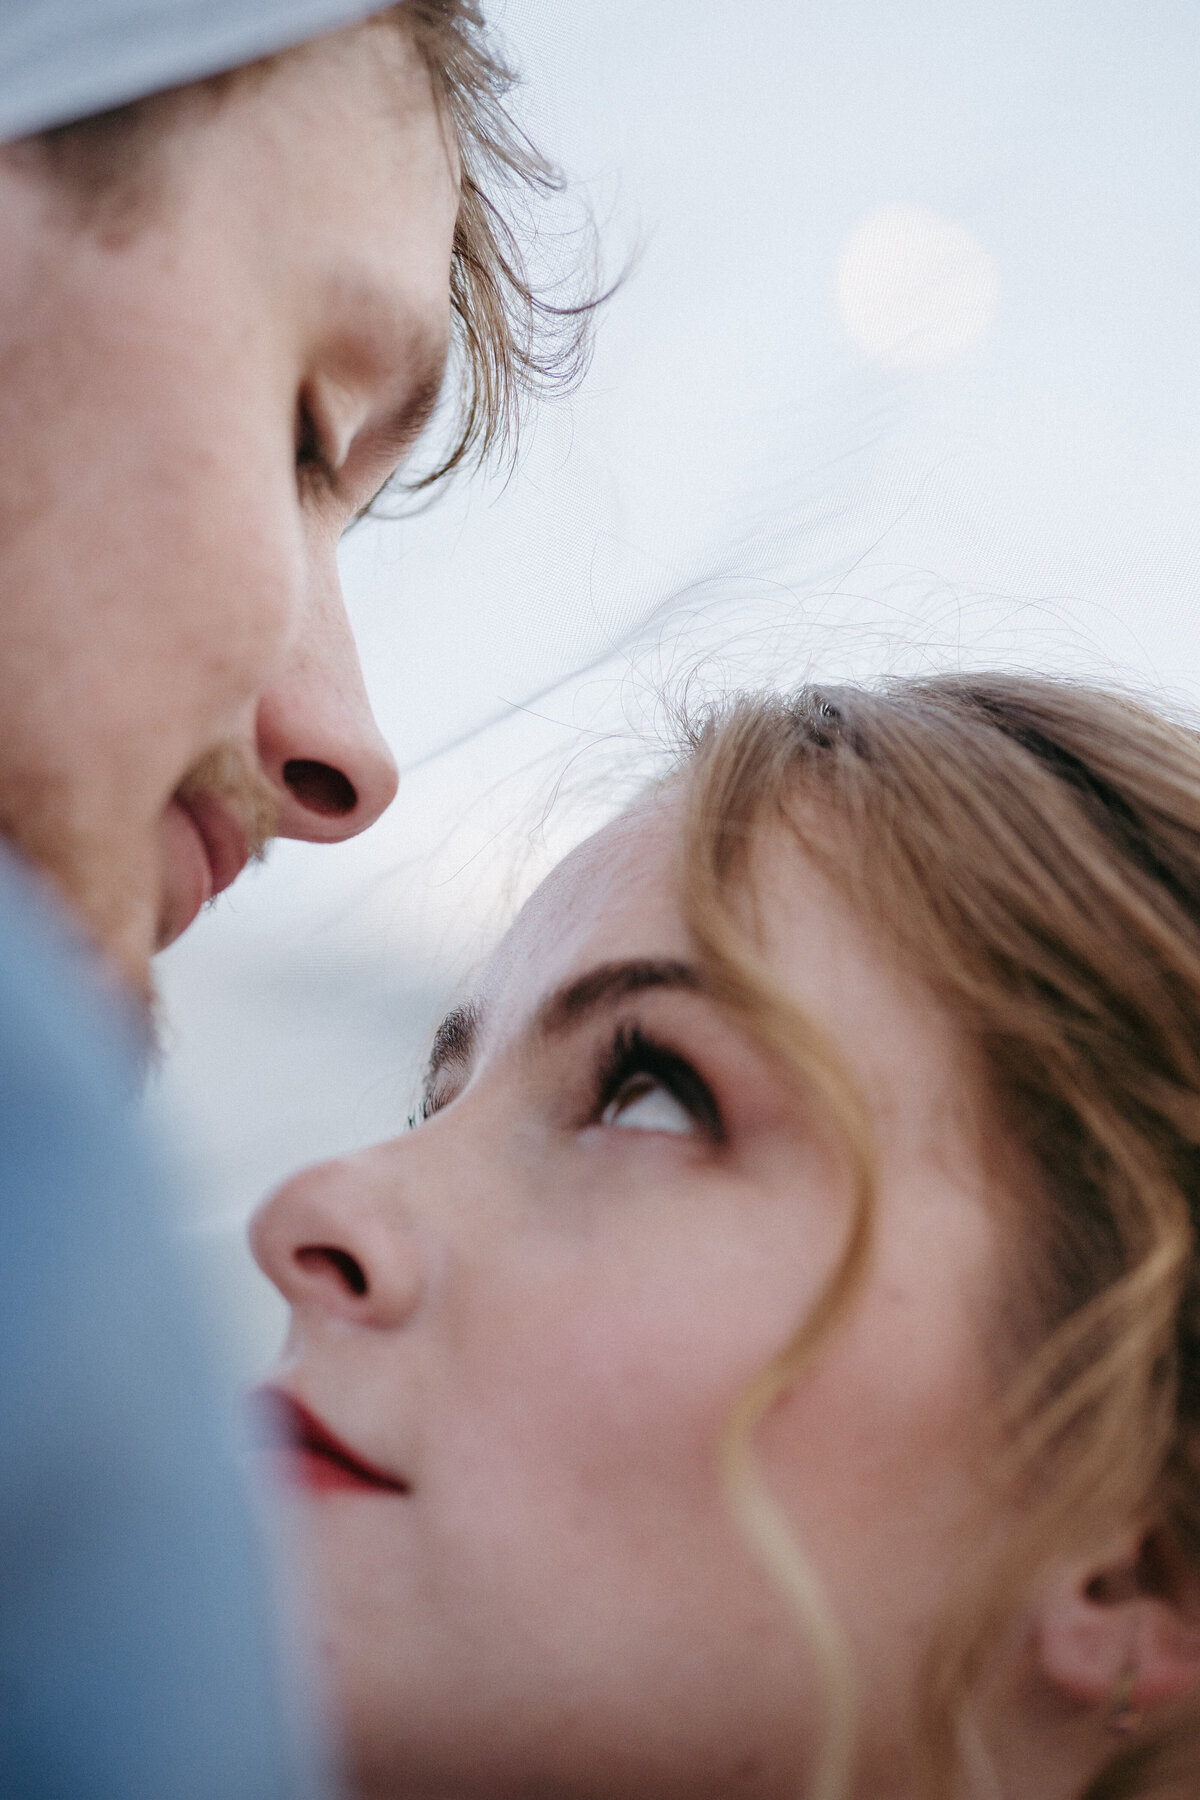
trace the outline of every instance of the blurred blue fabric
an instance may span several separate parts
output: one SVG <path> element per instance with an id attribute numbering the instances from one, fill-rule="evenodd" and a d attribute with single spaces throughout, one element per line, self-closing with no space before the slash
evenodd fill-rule
<path id="1" fill-rule="evenodd" d="M 7 1800 L 307 1800 L 319 1791 L 312 1754 L 301 1746 L 272 1648 L 265 1560 L 238 1474 L 229 1399 L 210 1367 L 192 1298 L 171 1239 L 164 1170 L 135 1125 L 136 1041 L 132 1025 L 102 991 L 86 954 L 69 941 L 47 893 L 0 851 L 0 1220 L 3 1254 L 0 1312 L 0 1794 Z"/>
<path id="2" fill-rule="evenodd" d="M 7 139 L 99 112 L 155 92 L 245 64 L 359 20 L 384 7 L 388 0 L 0 0 L 0 139 Z"/>

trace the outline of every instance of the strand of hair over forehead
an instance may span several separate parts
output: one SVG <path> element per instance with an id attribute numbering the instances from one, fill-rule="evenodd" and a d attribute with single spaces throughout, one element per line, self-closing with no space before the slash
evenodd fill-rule
<path id="1" fill-rule="evenodd" d="M 771 759 L 754 730 L 739 731 L 736 719 L 697 734 L 698 763 L 689 793 L 687 921 L 710 990 L 717 1001 L 743 1020 L 790 1078 L 816 1094 L 850 1152 L 854 1194 L 844 1243 L 824 1288 L 787 1343 L 741 1394 L 724 1427 L 720 1448 L 721 1471 L 730 1507 L 746 1541 L 795 1619 L 811 1649 L 823 1701 L 823 1729 L 806 1794 L 809 1800 L 842 1800 L 854 1771 L 858 1690 L 852 1660 L 841 1626 L 813 1564 L 798 1547 L 785 1511 L 770 1491 L 752 1446 L 756 1429 L 800 1376 L 858 1291 L 866 1273 L 874 1222 L 875 1184 L 869 1129 L 860 1100 L 825 1036 L 797 1009 L 782 1007 L 772 977 L 729 911 L 727 883 L 747 836 L 730 825 L 746 818 L 745 796 L 768 789 Z M 704 758 L 720 741 L 721 755 Z"/>

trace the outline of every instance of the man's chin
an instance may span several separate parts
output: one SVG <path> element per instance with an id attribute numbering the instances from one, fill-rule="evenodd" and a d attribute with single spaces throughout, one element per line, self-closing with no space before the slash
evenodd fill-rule
<path id="1" fill-rule="evenodd" d="M 152 956 L 155 948 L 153 907 L 145 904 L 130 906 L 129 889 L 107 895 L 96 888 L 81 893 L 79 887 L 56 883 L 71 924 L 81 928 L 98 956 L 103 979 L 112 986 L 120 1003 L 134 1011 L 147 1051 L 153 1050 L 159 1041 L 160 1001 L 152 967 Z"/>
<path id="2" fill-rule="evenodd" d="M 104 970 L 139 1014 L 150 1042 L 157 1038 L 158 999 L 151 958 L 186 932 L 206 903 L 235 879 L 249 859 L 261 856 L 278 820 L 278 796 L 241 744 L 220 743 L 196 761 L 149 830 L 100 806 L 85 810 L 69 783 L 45 777 L 0 786 L 0 834 L 48 884 L 70 933 L 83 935 L 100 955 Z"/>

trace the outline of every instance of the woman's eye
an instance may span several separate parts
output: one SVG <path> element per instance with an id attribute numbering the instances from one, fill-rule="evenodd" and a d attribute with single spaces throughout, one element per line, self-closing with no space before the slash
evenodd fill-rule
<path id="1" fill-rule="evenodd" d="M 600 1120 L 603 1125 L 650 1132 L 664 1132 L 679 1135 L 694 1135 L 697 1129 L 696 1122 L 683 1104 L 660 1083 L 646 1074 L 629 1079 L 603 1109 Z"/>
<path id="2" fill-rule="evenodd" d="M 669 1045 L 656 1040 L 636 1025 L 621 1024 L 603 1054 L 595 1076 L 595 1097 L 590 1121 L 611 1127 L 710 1139 L 715 1145 L 725 1142 L 725 1131 L 713 1092 L 690 1061 Z"/>

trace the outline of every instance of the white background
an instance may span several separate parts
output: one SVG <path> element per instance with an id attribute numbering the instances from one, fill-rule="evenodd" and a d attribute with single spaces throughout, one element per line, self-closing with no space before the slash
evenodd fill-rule
<path id="1" fill-rule="evenodd" d="M 576 399 L 544 409 L 527 433 L 517 475 L 461 486 L 419 519 L 364 527 L 345 544 L 346 584 L 378 717 L 408 771 L 391 815 L 361 842 L 337 851 L 281 844 L 162 961 L 168 1049 L 151 1097 L 191 1166 L 187 1239 L 217 1296 L 234 1367 L 251 1374 L 272 1351 L 282 1316 L 240 1247 L 244 1218 L 258 1196 L 290 1169 L 402 1127 L 430 1027 L 539 868 L 613 802 L 612 758 L 634 773 L 655 725 L 654 693 L 701 661 L 706 682 L 995 663 L 1084 670 L 1185 704 L 1200 698 L 1200 106 L 1200 8 L 1181 0 L 512 0 L 489 9 L 526 80 L 519 108 L 598 214 L 610 270 L 636 250 L 632 272 L 602 318 L 594 367 Z M 573 798 L 545 806 L 564 766 Z"/>

